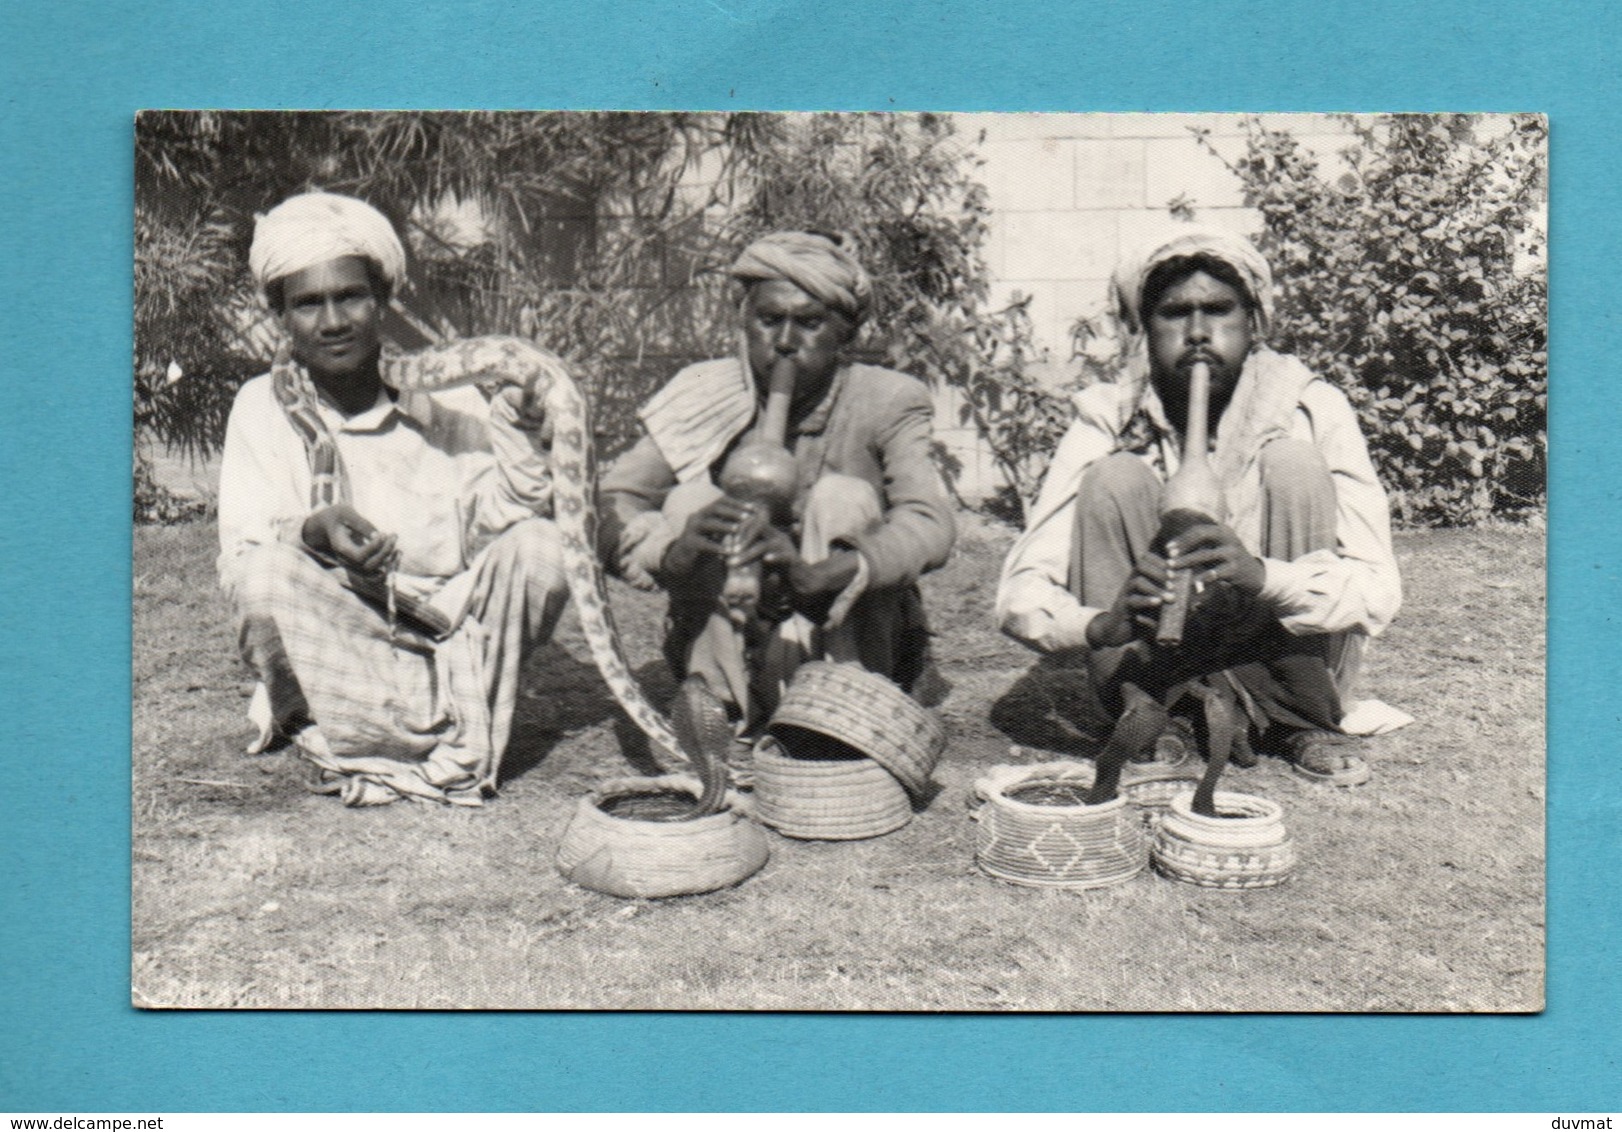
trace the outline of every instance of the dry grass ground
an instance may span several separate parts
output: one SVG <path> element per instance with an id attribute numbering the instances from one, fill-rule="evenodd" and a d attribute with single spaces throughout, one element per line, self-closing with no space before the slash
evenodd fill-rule
<path id="1" fill-rule="evenodd" d="M 1365 671 L 1366 690 L 1417 715 L 1418 724 L 1368 743 L 1375 779 L 1350 792 L 1306 784 L 1275 759 L 1229 775 L 1224 784 L 1279 800 L 1302 854 L 1298 873 L 1281 889 L 1235 894 L 1184 886 L 1148 873 L 1109 891 L 1070 893 L 1008 887 L 976 871 L 967 790 L 985 767 L 1008 760 L 1008 741 L 987 723 L 987 710 L 1030 658 L 988 626 L 992 579 L 1012 533 L 970 516 L 954 562 L 925 583 L 951 694 L 942 707 L 952 737 L 934 803 L 898 833 L 864 843 L 805 843 L 772 836 L 772 858 L 760 873 L 732 891 L 667 901 L 626 902 L 565 885 L 551 862 L 574 801 L 601 778 L 622 773 L 613 709 L 570 616 L 557 641 L 533 659 L 502 796 L 481 811 L 406 805 L 354 812 L 308 792 L 292 756 L 244 757 L 247 685 L 213 580 L 213 526 L 137 530 L 135 543 L 133 987 L 136 1004 L 159 1006 L 1039 1011 L 1107 1010 L 1528 1011 L 1542 1008 L 1544 959 L 1544 539 L 1540 530 L 1447 531 L 1399 536 L 1408 605 Z M 614 595 L 634 661 L 654 688 L 669 691 L 655 658 L 659 600 L 618 587 Z"/>

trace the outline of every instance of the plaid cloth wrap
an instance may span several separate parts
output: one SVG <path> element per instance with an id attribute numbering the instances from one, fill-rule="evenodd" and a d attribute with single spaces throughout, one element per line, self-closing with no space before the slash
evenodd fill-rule
<path id="1" fill-rule="evenodd" d="M 513 716 L 522 654 L 555 616 L 524 608 L 527 585 L 518 561 L 550 569 L 548 555 L 518 554 L 508 542 L 524 542 L 524 532 L 511 531 L 479 553 L 467 569 L 427 599 L 446 613 L 453 627 L 444 640 L 433 640 L 380 604 L 359 597 L 345 568 L 322 561 L 302 547 L 280 544 L 257 548 L 241 594 L 243 652 L 266 682 L 251 714 L 262 727 L 257 749 L 270 741 L 275 723 L 297 722 L 301 713 L 319 726 L 297 732 L 294 745 L 319 769 L 318 791 L 338 794 L 347 805 L 383 804 L 405 797 L 477 806 L 492 789 Z M 333 439 L 314 408 L 314 389 L 301 368 L 289 364 L 276 368 L 272 389 L 305 446 L 312 470 L 312 509 L 349 499 L 348 489 Z M 561 572 L 547 589 L 562 591 Z"/>
<path id="2" fill-rule="evenodd" d="M 255 552 L 243 632 L 245 649 L 262 673 L 279 670 L 292 674 L 309 718 L 319 724 L 319 733 L 306 730 L 295 737 L 299 752 L 321 769 L 322 790 L 339 794 L 348 805 L 375 804 L 407 796 L 477 805 L 494 777 L 496 750 L 493 717 L 510 720 L 516 681 L 501 682 L 505 697 L 490 705 L 484 660 L 489 634 L 474 618 L 464 617 L 449 637 L 437 643 L 397 622 L 346 587 L 341 568 L 324 566 L 311 555 L 291 546 L 267 546 Z M 267 681 L 273 715 L 278 704 L 278 679 Z"/>

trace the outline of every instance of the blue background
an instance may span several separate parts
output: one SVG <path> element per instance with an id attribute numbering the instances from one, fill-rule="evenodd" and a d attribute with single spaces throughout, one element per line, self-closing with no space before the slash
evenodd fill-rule
<path id="1" fill-rule="evenodd" d="M 603 9 L 502 0 L 398 7 L 368 2 L 61 4 L 11 2 L 0 8 L 0 468 L 0 703 L 0 1110 L 555 1109 L 1598 1109 L 1619 1107 L 1619 790 L 1614 772 L 1617 564 L 1614 359 L 1618 356 L 1618 16 L 1602 5 L 1392 0 L 1346 5 L 1239 2 L 802 4 L 788 0 L 676 0 Z M 138 1013 L 128 1003 L 131 115 L 142 107 L 407 107 L 1115 110 L 1539 110 L 1552 116 L 1553 204 L 1548 1010 L 1537 1017 L 866 1016 Z"/>

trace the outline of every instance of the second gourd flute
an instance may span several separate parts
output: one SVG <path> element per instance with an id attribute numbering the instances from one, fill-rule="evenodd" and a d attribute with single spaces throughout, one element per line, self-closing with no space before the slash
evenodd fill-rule
<path id="1" fill-rule="evenodd" d="M 1209 435 L 1210 368 L 1207 361 L 1194 362 L 1189 383 L 1187 418 L 1181 462 L 1167 484 L 1163 498 L 1161 528 L 1158 543 L 1162 547 L 1196 525 L 1217 521 L 1222 502 L 1220 486 L 1208 457 Z M 1174 598 L 1161 608 L 1155 643 L 1164 646 L 1175 646 L 1182 642 L 1186 620 L 1194 594 L 1192 572 L 1175 569 L 1167 580 Z"/>

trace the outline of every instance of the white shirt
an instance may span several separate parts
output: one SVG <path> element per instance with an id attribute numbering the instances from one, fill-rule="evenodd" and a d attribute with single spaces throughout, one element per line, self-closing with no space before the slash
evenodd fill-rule
<path id="1" fill-rule="evenodd" d="M 1325 460 L 1334 484 L 1337 506 L 1336 549 L 1312 552 L 1291 562 L 1263 557 L 1265 579 L 1262 597 L 1274 606 L 1285 629 L 1298 634 L 1352 631 L 1376 637 L 1391 620 L 1401 603 L 1401 585 L 1391 541 L 1388 507 L 1354 412 L 1343 393 L 1322 380 L 1306 385 L 1290 423 L 1290 436 L 1312 443 Z M 997 594 L 996 617 L 1004 632 L 1043 653 L 1085 645 L 1087 625 L 1104 610 L 1085 606 L 1068 589 L 1077 490 L 1085 469 L 1114 450 L 1117 438 L 1104 423 L 1110 413 L 1087 411 L 1105 398 L 1118 396 L 1118 387 L 1100 385 L 1084 390 L 1076 397 L 1081 414 L 1062 439 L 1031 514 L 1036 521 L 1014 545 L 1005 563 Z M 1175 451 L 1169 451 L 1168 468 L 1175 468 Z"/>
<path id="2" fill-rule="evenodd" d="M 442 580 L 463 571 L 482 546 L 515 523 L 550 508 L 551 490 L 549 462 L 539 444 L 512 425 L 512 404 L 499 396 L 487 404 L 476 388 L 464 387 L 432 394 L 400 394 L 397 400 L 384 390 L 372 407 L 348 419 L 322 399 L 317 410 L 334 438 L 354 509 L 382 532 L 398 536 L 401 574 Z M 237 559 L 255 546 L 277 541 L 301 543 L 302 524 L 311 512 L 311 474 L 304 445 L 274 395 L 269 374 L 248 381 L 238 393 L 229 418 L 222 462 L 219 502 L 220 578 L 228 592 L 235 584 Z"/>

